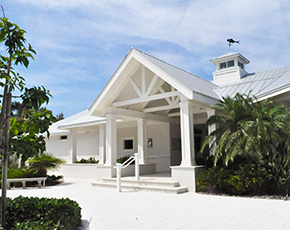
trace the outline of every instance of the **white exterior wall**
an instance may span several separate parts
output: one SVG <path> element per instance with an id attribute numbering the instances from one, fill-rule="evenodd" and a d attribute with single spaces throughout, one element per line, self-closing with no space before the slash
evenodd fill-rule
<path id="1" fill-rule="evenodd" d="M 170 132 L 168 123 L 161 124 L 153 125 L 148 125 L 146 129 L 147 129 L 147 138 L 153 138 L 153 148 L 147 148 L 148 163 L 156 163 L 156 172 L 161 172 L 170 171 Z M 128 155 L 132 155 L 138 151 L 138 142 L 137 127 L 132 127 L 128 128 L 118 128 L 117 133 L 117 158 L 119 158 Z M 125 138 L 134 138 L 134 150 L 122 150 L 122 140 Z M 147 139 L 146 142 L 147 144 Z"/>
<path id="2" fill-rule="evenodd" d="M 65 161 L 69 161 L 69 140 L 70 139 L 60 140 L 60 136 L 65 136 L 63 135 L 50 135 L 49 139 L 45 138 L 46 144 L 46 152 L 51 153 L 56 157 L 64 159 Z M 68 137 L 69 138 L 69 135 L 67 135 Z"/>
<path id="3" fill-rule="evenodd" d="M 99 143 L 99 138 L 98 133 L 94 132 L 90 132 L 81 134 L 78 133 L 77 136 L 77 159 L 79 160 L 82 158 L 88 159 L 90 157 L 95 157 L 98 161 L 99 157 L 99 153 L 98 155 L 99 150 L 98 149 Z"/>
<path id="4" fill-rule="evenodd" d="M 148 159 L 148 163 L 154 163 L 154 161 L 156 161 L 156 172 L 166 172 L 170 171 L 170 164 L 171 166 L 170 157 L 170 124 L 168 123 L 162 123 L 164 124 L 152 125 L 147 127 L 147 138 L 152 138 L 153 140 L 153 147 L 151 148 L 147 148 Z M 150 157 L 155 156 L 159 157 L 155 160 L 153 157 L 151 162 Z"/>
<path id="5" fill-rule="evenodd" d="M 170 171 L 170 123 L 164 123 L 160 124 L 152 125 L 147 125 L 147 138 L 153 138 L 153 148 L 147 148 L 148 163 L 156 163 L 156 172 L 161 172 Z M 121 128 L 117 128 L 117 158 L 119 158 L 128 155 L 132 155 L 138 151 L 138 142 L 137 127 Z M 98 151 L 99 141 L 98 133 L 90 131 L 86 133 L 77 133 L 77 159 L 79 160 L 82 158 L 88 159 L 90 157 L 95 157 L 98 161 L 99 157 Z M 49 140 L 46 140 L 46 151 L 53 154 L 57 157 L 61 158 L 69 162 L 69 141 L 70 135 L 68 135 L 68 139 L 64 140 L 60 140 L 60 135 L 51 135 Z M 133 138 L 134 146 L 134 150 L 123 150 L 122 146 L 122 142 L 124 138 Z M 147 139 L 146 141 L 146 147 L 147 145 Z"/>
<path id="6" fill-rule="evenodd" d="M 138 140 L 137 131 L 137 127 L 132 127 L 128 128 L 117 128 L 117 159 L 128 155 L 132 156 L 133 154 L 138 152 Z M 122 145 L 123 139 L 126 138 L 124 139 L 129 139 L 133 138 L 133 145 L 134 149 L 132 150 L 123 150 Z"/>
<path id="7" fill-rule="evenodd" d="M 77 160 L 79 160 L 83 158 L 87 159 L 90 157 L 94 157 L 98 160 L 99 159 L 98 150 L 98 133 L 94 132 L 88 132 L 86 133 L 77 133 Z M 60 140 L 60 136 L 64 136 L 62 135 L 51 135 L 49 139 L 46 138 L 46 152 L 51 153 L 55 156 L 63 159 L 68 162 L 69 162 L 69 141 L 70 135 L 66 135 L 68 136 L 68 138 L 64 140 Z"/>

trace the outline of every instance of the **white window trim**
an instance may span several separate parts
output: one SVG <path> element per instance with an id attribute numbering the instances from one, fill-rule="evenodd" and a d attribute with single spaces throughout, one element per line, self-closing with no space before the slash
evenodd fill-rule
<path id="1" fill-rule="evenodd" d="M 121 139 L 121 147 L 123 152 L 131 152 L 135 150 L 135 138 L 133 137 L 125 137 Z M 124 142 L 126 140 L 133 140 L 133 148 L 131 149 L 125 149 Z"/>

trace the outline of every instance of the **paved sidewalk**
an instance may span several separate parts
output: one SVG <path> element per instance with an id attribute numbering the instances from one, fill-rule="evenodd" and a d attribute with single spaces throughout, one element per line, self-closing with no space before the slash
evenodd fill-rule
<path id="1" fill-rule="evenodd" d="M 92 180 L 67 179 L 63 184 L 56 186 L 39 189 L 35 188 L 21 189 L 13 189 L 8 191 L 8 197 L 25 196 L 52 197 L 60 198 L 67 197 L 76 201 L 81 205 L 83 219 L 92 219 L 90 230 L 99 230 L 116 229 L 120 230 L 135 229 L 159 229 L 172 230 L 170 229 L 201 230 L 211 229 L 220 230 L 249 230 L 253 229 L 262 230 L 290 230 L 290 201 L 270 200 L 246 198 L 224 197 L 187 193 L 178 195 L 155 193 L 127 191 L 118 194 L 115 190 L 110 189 L 91 187 Z"/>

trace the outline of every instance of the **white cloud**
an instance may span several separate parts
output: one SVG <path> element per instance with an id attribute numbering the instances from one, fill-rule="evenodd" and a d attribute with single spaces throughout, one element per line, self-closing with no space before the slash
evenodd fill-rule
<path id="1" fill-rule="evenodd" d="M 32 84 L 38 81 L 36 76 L 40 76 L 41 81 L 57 91 L 57 84 L 65 85 L 69 88 L 75 84 L 88 89 L 89 93 L 96 95 L 114 71 L 130 47 L 134 46 L 157 57 L 200 76 L 209 78 L 214 67 L 209 60 L 229 51 L 225 40 L 230 37 L 240 40 L 241 45 L 236 45 L 231 49 L 244 55 L 251 60 L 248 70 L 253 71 L 274 68 L 289 65 L 290 55 L 289 48 L 290 32 L 290 2 L 277 0 L 237 0 L 233 1 L 223 0 L 198 0 L 194 1 L 178 0 L 167 1 L 143 0 L 81 0 L 12 0 L 8 3 L 13 6 L 9 12 L 23 25 L 28 32 L 28 39 L 37 50 L 36 65 L 39 66 L 29 81 Z M 83 100 L 88 100 L 84 95 L 78 95 Z M 92 84 L 96 84 L 95 89 L 90 91 Z M 18 14 L 17 7 L 21 7 Z"/>

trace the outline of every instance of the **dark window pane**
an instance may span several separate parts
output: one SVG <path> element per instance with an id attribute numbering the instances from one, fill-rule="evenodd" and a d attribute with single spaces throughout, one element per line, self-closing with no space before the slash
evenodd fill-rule
<path id="1" fill-rule="evenodd" d="M 243 63 L 239 62 L 238 63 L 239 67 L 243 69 L 244 69 L 244 67 Z"/>
<path id="2" fill-rule="evenodd" d="M 226 68 L 226 63 L 224 62 L 225 63 L 220 63 L 220 69 Z"/>
<path id="3" fill-rule="evenodd" d="M 230 67 L 234 66 L 234 60 L 229 61 L 227 63 L 229 68 Z"/>
<path id="4" fill-rule="evenodd" d="M 68 138 L 67 137 L 65 134 L 64 136 L 60 136 L 60 140 L 64 140 Z"/>
<path id="5" fill-rule="evenodd" d="M 133 140 L 124 140 L 124 149 L 126 150 L 133 149 Z"/>

